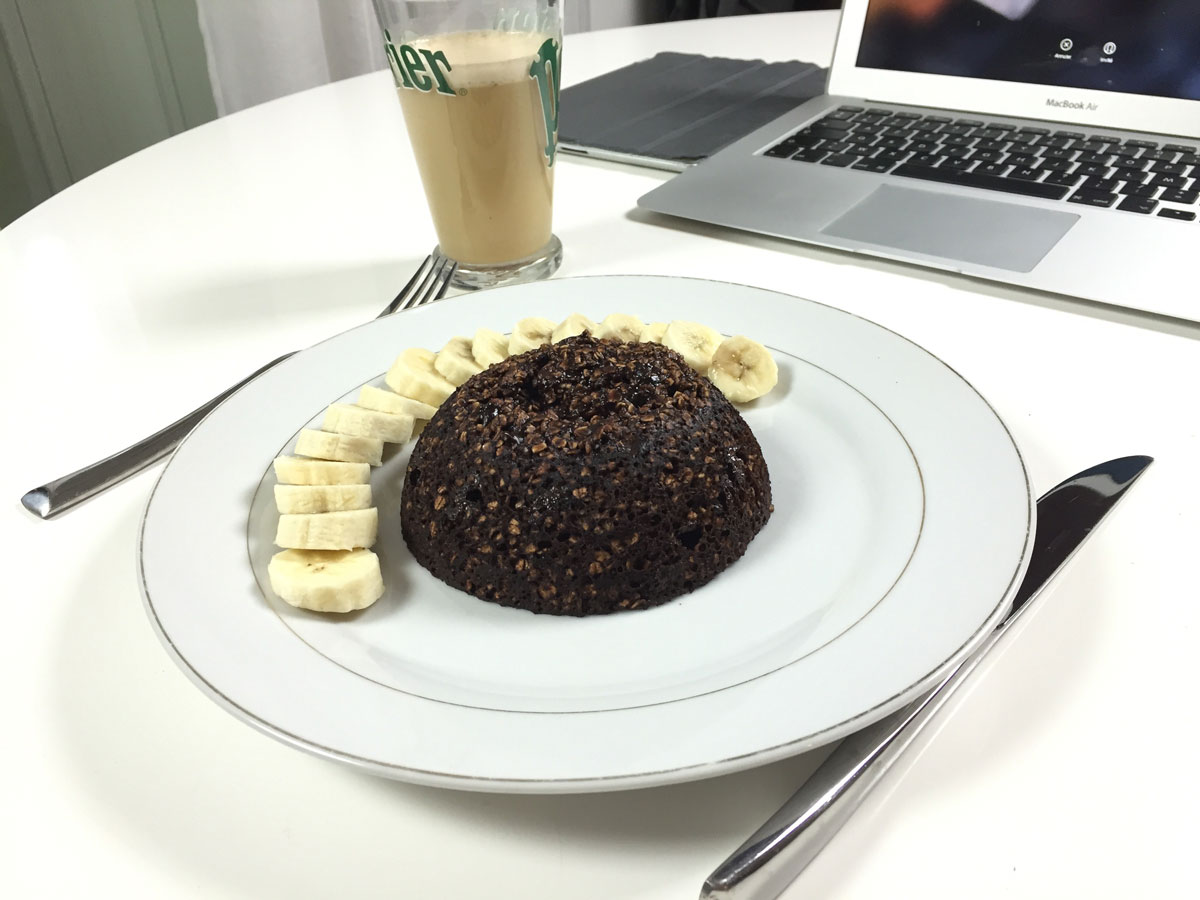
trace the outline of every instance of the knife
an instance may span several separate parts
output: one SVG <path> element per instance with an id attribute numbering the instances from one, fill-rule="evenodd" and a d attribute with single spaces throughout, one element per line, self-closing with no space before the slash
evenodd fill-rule
<path id="1" fill-rule="evenodd" d="M 1008 614 L 978 649 L 957 666 L 939 685 L 905 707 L 844 739 L 797 792 L 706 879 L 700 894 L 701 900 L 768 900 L 776 897 L 806 868 L 939 709 L 1065 563 L 1152 462 L 1149 456 L 1131 456 L 1111 460 L 1078 473 L 1047 492 L 1037 501 L 1036 530 L 1028 568 Z"/>

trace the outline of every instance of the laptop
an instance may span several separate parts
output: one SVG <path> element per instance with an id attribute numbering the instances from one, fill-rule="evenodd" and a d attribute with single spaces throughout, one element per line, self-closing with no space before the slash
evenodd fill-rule
<path id="1" fill-rule="evenodd" d="M 639 206 L 663 214 L 960 273 L 965 275 L 1200 322 L 1200 299 L 1195 288 L 1195 262 L 1200 250 L 1200 4 L 1193 0 L 845 0 L 825 94 L 801 105 L 688 169 L 639 199 Z"/>

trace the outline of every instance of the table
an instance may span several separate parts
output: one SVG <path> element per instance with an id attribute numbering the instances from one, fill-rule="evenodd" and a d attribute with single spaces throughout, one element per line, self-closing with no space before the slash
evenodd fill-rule
<path id="1" fill-rule="evenodd" d="M 377 779 L 287 748 L 236 721 L 198 692 L 161 649 L 141 608 L 134 564 L 136 531 L 157 467 L 51 523 L 34 520 L 16 502 L 24 490 L 141 438 L 284 350 L 307 345 L 373 317 L 434 243 L 387 72 L 311 90 L 224 118 L 154 146 L 75 185 L 0 232 L 0 364 L 9 404 L 0 474 L 7 577 L 2 677 L 8 721 L 0 755 L 6 811 L 0 837 L 0 893 L 13 897 L 215 897 L 630 898 L 660 900 L 694 897 L 704 876 L 781 802 L 819 761 L 815 753 L 723 778 L 662 788 L 580 796 L 507 796 L 436 790 Z M 1200 377 L 1200 327 L 696 225 L 669 226 L 634 210 L 636 198 L 669 174 L 561 156 L 555 225 L 567 251 L 560 277 L 613 273 L 681 274 L 750 283 L 815 299 L 872 319 L 921 343 L 974 383 L 1012 429 L 1039 494 L 1067 475 L 1108 457 L 1146 452 L 1158 462 L 938 721 L 785 896 L 835 898 L 1185 897 L 1197 890 L 1191 860 L 1200 778 L 1190 756 L 1197 740 L 1195 644 L 1200 635 L 1194 561 L 1200 532 L 1199 441 L 1192 392 Z M 822 12 L 676 23 L 569 36 L 565 50 L 566 85 L 663 50 L 828 62 L 837 16 Z"/>

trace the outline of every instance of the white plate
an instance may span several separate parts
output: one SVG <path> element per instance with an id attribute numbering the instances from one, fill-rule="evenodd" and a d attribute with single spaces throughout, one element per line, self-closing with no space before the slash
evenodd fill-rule
<path id="1" fill-rule="evenodd" d="M 1005 426 L 974 389 L 934 356 L 888 330 L 833 308 L 756 288 L 681 278 L 615 276 L 548 281 L 465 296 L 362 326 L 296 355 L 231 397 L 182 444 L 159 479 L 146 510 L 140 552 L 142 585 L 150 618 L 174 658 L 200 687 L 238 717 L 293 746 L 394 778 L 476 790 L 551 792 L 621 789 L 701 778 L 769 762 L 832 741 L 906 703 L 972 650 L 1006 611 L 1027 563 L 1035 509 L 1022 460 Z M 528 314 L 559 320 L 571 313 L 635 312 L 647 321 L 686 318 L 761 339 L 776 351 L 781 383 L 767 398 L 742 410 L 763 448 L 772 478 L 775 512 L 742 559 L 700 590 L 651 610 L 580 619 L 536 615 L 479 601 L 440 583 L 413 561 L 399 535 L 398 498 L 406 450 L 373 473 L 387 594 L 361 615 L 330 617 L 292 609 L 264 589 L 275 521 L 270 464 L 328 404 L 375 382 L 405 346 L 439 347 L 449 338 L 485 326 L 503 332 Z"/>

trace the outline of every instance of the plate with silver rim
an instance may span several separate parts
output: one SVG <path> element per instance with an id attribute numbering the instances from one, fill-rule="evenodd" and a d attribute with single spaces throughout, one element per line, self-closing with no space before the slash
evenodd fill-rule
<path id="1" fill-rule="evenodd" d="M 467 295 L 363 325 L 297 354 L 227 399 L 178 448 L 152 492 L 140 534 L 139 571 L 147 612 L 165 647 L 196 685 L 238 718 L 297 748 L 386 777 L 469 790 L 551 793 L 625 789 L 704 778 L 770 762 L 832 741 L 904 705 L 969 653 L 1004 615 L 1028 562 L 1035 507 L 1023 461 L 1007 428 L 984 398 L 946 364 L 902 336 L 844 311 L 784 294 L 728 283 L 653 276 L 603 276 L 545 281 Z M 399 498 L 409 446 L 398 448 L 371 474 L 386 594 L 366 611 L 340 617 L 294 609 L 273 596 L 265 576 L 275 530 L 271 459 L 290 450 L 300 429 L 320 420 L 326 406 L 377 383 L 400 351 L 413 346 L 440 348 L 449 338 L 485 327 L 504 333 L 527 315 L 559 320 L 576 311 L 598 320 L 611 312 L 635 313 L 646 321 L 688 319 L 763 341 L 779 364 L 780 382 L 768 396 L 740 408 L 761 446 L 771 474 L 774 513 L 740 560 L 703 587 L 653 609 L 581 618 L 538 615 L 477 600 L 435 579 L 410 556 L 399 532 Z"/>

